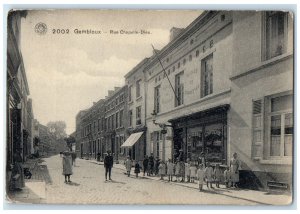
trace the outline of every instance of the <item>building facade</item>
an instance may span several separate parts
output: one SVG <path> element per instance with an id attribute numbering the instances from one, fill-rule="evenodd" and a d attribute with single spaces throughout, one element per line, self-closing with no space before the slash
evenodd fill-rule
<path id="1" fill-rule="evenodd" d="M 28 125 L 27 102 L 28 97 L 29 93 L 29 88 L 26 75 L 21 52 L 20 47 L 21 18 L 26 17 L 26 12 L 17 11 L 13 11 L 8 14 L 7 31 L 7 101 L 6 99 L 7 107 L 7 129 L 6 160 L 7 171 L 10 172 L 10 165 L 14 162 L 13 158 L 13 154 L 16 153 L 17 149 L 21 150 L 21 154 L 23 158 L 23 162 L 30 153 L 27 146 L 28 144 L 28 136 L 30 132 Z"/>
<path id="2" fill-rule="evenodd" d="M 146 58 L 143 60 L 129 72 L 125 76 L 125 82 L 128 89 L 128 93 L 127 100 L 128 104 L 127 119 L 127 133 L 128 135 L 127 142 L 121 146 L 124 148 L 126 155 L 129 155 L 132 159 L 137 160 L 142 160 L 146 154 L 146 132 L 147 130 L 145 118 L 146 112 L 146 84 L 145 79 L 144 68 L 148 61 L 148 58 Z M 138 138 L 133 137 L 138 135 Z"/>
<path id="3" fill-rule="evenodd" d="M 105 152 L 111 151 L 117 163 L 119 159 L 124 159 L 124 150 L 121 150 L 121 146 L 124 142 L 127 136 L 126 129 L 127 131 L 127 113 L 126 115 L 127 109 L 127 87 L 126 85 L 122 87 L 115 87 L 114 91 L 109 91 L 109 93 L 105 100 L 105 118 L 104 120 L 106 125 L 105 129 L 104 140 L 104 148 Z"/>
<path id="4" fill-rule="evenodd" d="M 228 143 L 227 132 L 230 98 L 230 82 L 229 78 L 232 68 L 232 16 L 231 12 L 220 12 L 208 11 L 199 16 L 198 18 L 176 36 L 171 36 L 172 39 L 163 49 L 159 51 L 156 57 L 152 57 L 145 70 L 147 79 L 147 105 L 146 122 L 148 130 L 147 137 L 148 154 L 152 153 L 161 159 L 186 159 L 197 160 L 201 153 L 205 154 L 208 161 L 224 164 L 228 161 L 227 152 Z M 163 128 L 153 123 L 152 113 L 156 115 L 155 122 L 168 125 Z M 162 63 L 164 70 L 157 59 L 158 57 Z"/>
<path id="5" fill-rule="evenodd" d="M 294 128 L 293 121 L 294 116 L 293 113 L 293 40 L 293 24 L 292 15 L 287 12 L 233 12 L 233 66 L 231 78 L 231 104 L 230 131 L 230 155 L 234 152 L 238 153 L 243 163 L 242 168 L 240 172 L 244 179 L 240 181 L 246 185 L 248 183 L 259 188 L 266 187 L 268 181 L 272 181 L 283 182 L 292 185 L 293 153 L 293 144 L 294 140 L 293 133 Z"/>

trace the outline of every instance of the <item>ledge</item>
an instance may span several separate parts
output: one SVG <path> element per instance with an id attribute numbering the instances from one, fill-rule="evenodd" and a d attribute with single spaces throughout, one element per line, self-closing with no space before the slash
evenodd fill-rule
<path id="1" fill-rule="evenodd" d="M 269 165 L 292 165 L 292 156 L 291 158 L 287 158 L 275 159 L 271 159 L 265 160 L 261 159 L 260 158 L 259 163 Z"/>
<path id="2" fill-rule="evenodd" d="M 256 71 L 260 70 L 268 66 L 273 65 L 277 63 L 281 62 L 290 58 L 293 57 L 293 53 L 287 53 L 282 55 L 281 55 L 265 61 L 262 61 L 260 64 L 253 67 L 248 70 L 237 73 L 239 74 L 232 75 L 228 78 L 231 80 L 234 80 L 252 73 Z"/>

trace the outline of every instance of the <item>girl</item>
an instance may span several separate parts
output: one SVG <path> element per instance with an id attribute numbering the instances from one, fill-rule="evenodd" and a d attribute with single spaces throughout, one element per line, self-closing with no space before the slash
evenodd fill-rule
<path id="1" fill-rule="evenodd" d="M 168 159 L 167 166 L 167 170 L 168 180 L 169 182 L 172 181 L 172 177 L 174 173 L 174 165 L 171 160 L 172 159 Z"/>
<path id="2" fill-rule="evenodd" d="M 191 181 L 193 184 L 196 177 L 197 168 L 193 162 L 190 167 L 190 175 Z"/>
<path id="3" fill-rule="evenodd" d="M 185 164 L 185 175 L 187 179 L 187 182 L 190 182 L 190 168 L 191 164 L 190 163 L 190 159 L 187 159 L 187 162 Z"/>
<path id="4" fill-rule="evenodd" d="M 177 183 L 179 176 L 180 178 L 180 163 L 178 159 L 175 166 L 175 171 L 176 181 Z"/>
<path id="5" fill-rule="evenodd" d="M 165 174 L 165 167 L 166 167 L 164 162 L 162 161 L 161 161 L 158 167 L 159 169 L 159 174 L 161 178 L 160 179 L 160 180 L 164 180 L 164 178 L 163 178 Z"/>
<path id="6" fill-rule="evenodd" d="M 228 188 L 230 185 L 229 186 L 230 182 L 230 173 L 229 168 L 227 165 L 226 168 L 224 172 L 224 180 L 226 188 Z"/>
<path id="7" fill-rule="evenodd" d="M 209 162 L 208 161 L 206 165 L 207 167 L 205 169 L 205 177 L 207 185 L 207 188 L 214 188 L 212 187 L 213 173 L 213 168 L 211 166 Z"/>
<path id="8" fill-rule="evenodd" d="M 237 153 L 235 152 L 233 155 L 233 157 L 230 162 L 231 179 L 232 185 L 232 186 L 236 188 L 238 187 L 237 183 L 239 182 L 239 174 L 240 162 L 237 157 Z"/>
<path id="9" fill-rule="evenodd" d="M 140 166 L 138 162 L 139 161 L 136 161 L 135 168 L 134 173 L 135 171 L 136 177 L 137 179 L 138 177 L 139 172 L 140 174 Z"/>
<path id="10" fill-rule="evenodd" d="M 132 161 L 130 160 L 130 156 L 127 156 L 127 158 L 125 162 L 125 165 L 128 177 L 130 177 L 130 173 L 132 166 Z"/>
<path id="11" fill-rule="evenodd" d="M 181 181 L 179 182 L 184 182 L 185 176 L 185 165 L 184 161 L 180 161 L 180 171 Z"/>
<path id="12" fill-rule="evenodd" d="M 214 178 L 216 185 L 217 188 L 219 188 L 219 185 L 221 178 L 222 173 L 220 169 L 220 165 L 218 164 L 216 164 L 216 166 L 214 170 Z"/>
<path id="13" fill-rule="evenodd" d="M 202 191 L 203 187 L 204 178 L 205 174 L 203 167 L 203 164 L 200 164 L 198 169 L 197 172 L 198 183 L 199 187 L 199 191 Z"/>

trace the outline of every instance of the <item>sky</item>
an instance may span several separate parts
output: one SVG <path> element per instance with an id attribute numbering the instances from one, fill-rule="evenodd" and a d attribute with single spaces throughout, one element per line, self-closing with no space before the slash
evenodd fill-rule
<path id="1" fill-rule="evenodd" d="M 186 11 L 182 10 L 172 11 L 146 11 L 106 10 L 45 10 L 41 11 L 29 11 L 26 18 L 22 20 L 21 31 L 21 49 L 31 97 L 33 101 L 33 110 L 34 116 L 40 123 L 45 125 L 50 121 L 64 120 L 67 126 L 66 131 L 70 135 L 75 129 L 75 116 L 81 110 L 89 108 L 93 103 L 105 97 L 108 91 L 125 84 L 124 75 L 128 72 L 143 59 L 152 55 L 152 43 L 157 50 L 163 47 L 169 42 L 170 28 L 175 27 L 184 28 L 200 15 L 202 11 L 196 10 Z M 35 26 L 42 21 L 47 27 L 46 34 L 38 34 L 35 30 Z M 75 34 L 74 29 L 101 31 L 101 34 Z M 149 34 L 121 34 L 121 31 L 141 31 L 142 29 L 151 33 Z M 57 29 L 69 30 L 68 34 L 58 34 Z M 119 32 L 119 34 L 111 34 L 111 30 Z"/>

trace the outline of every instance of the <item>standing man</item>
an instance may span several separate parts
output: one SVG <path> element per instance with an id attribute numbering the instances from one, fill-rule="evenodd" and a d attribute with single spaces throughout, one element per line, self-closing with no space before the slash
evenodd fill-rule
<path id="1" fill-rule="evenodd" d="M 108 155 L 107 155 L 104 160 L 105 174 L 105 178 L 107 182 L 107 175 L 109 172 L 109 180 L 113 180 L 111 178 L 111 170 L 113 166 L 113 158 L 111 154 L 111 151 L 108 151 Z"/>
<path id="2" fill-rule="evenodd" d="M 143 173 L 144 171 L 143 175 L 145 176 L 146 171 L 148 175 L 148 168 L 149 160 L 147 155 L 146 155 L 143 161 Z"/>

